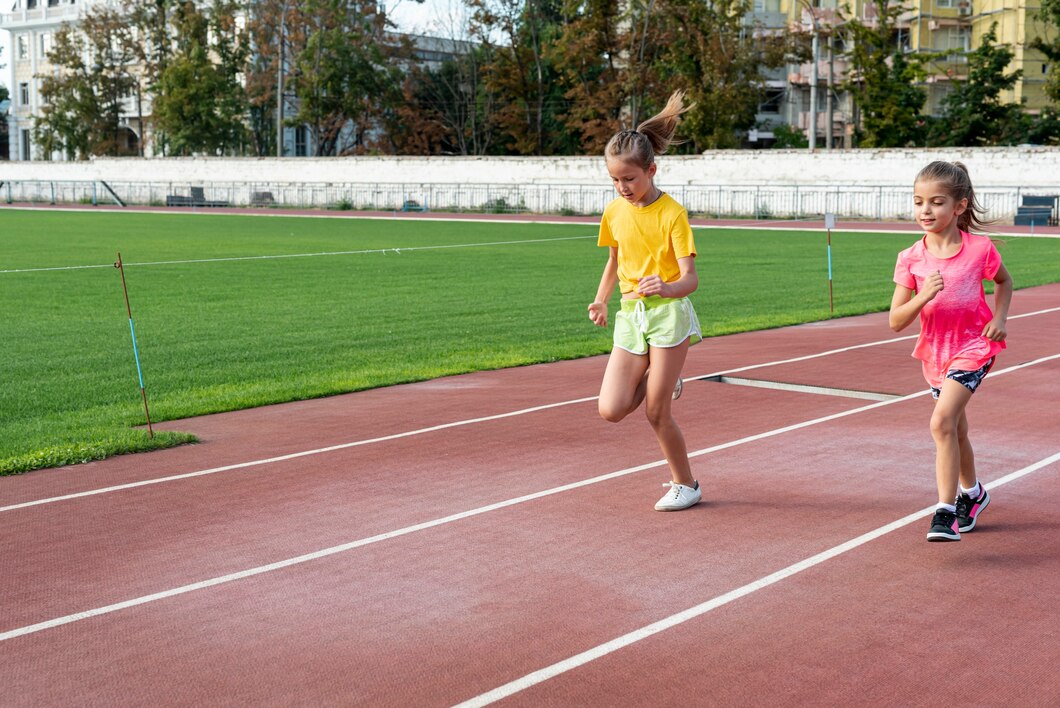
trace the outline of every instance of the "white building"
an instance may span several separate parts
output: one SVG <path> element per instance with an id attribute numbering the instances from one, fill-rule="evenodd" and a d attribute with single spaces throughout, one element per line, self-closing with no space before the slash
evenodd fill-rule
<path id="1" fill-rule="evenodd" d="M 32 137 L 33 125 L 32 116 L 40 110 L 40 81 L 36 76 L 51 69 L 45 55 L 51 48 L 54 35 L 63 23 L 76 20 L 83 7 L 98 0 L 0 0 L 0 32 L 10 32 L 9 54 L 4 57 L 7 75 L 2 79 L 10 91 L 11 103 L 7 119 L 10 145 L 10 160 L 25 160 L 43 157 L 35 148 Z"/>

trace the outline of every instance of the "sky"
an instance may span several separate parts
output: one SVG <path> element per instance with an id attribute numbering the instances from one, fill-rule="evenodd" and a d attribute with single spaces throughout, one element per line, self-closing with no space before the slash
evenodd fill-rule
<path id="1" fill-rule="evenodd" d="M 426 0 L 422 3 L 417 3 L 412 0 L 384 0 L 388 16 L 398 27 L 399 31 L 410 33 L 449 37 L 460 36 L 466 26 L 466 8 L 461 0 Z"/>

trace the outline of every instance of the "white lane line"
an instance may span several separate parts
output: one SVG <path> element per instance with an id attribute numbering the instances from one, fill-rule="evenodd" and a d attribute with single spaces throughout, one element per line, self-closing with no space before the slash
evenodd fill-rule
<path id="1" fill-rule="evenodd" d="M 524 676 L 459 704 L 456 708 L 479 708 L 515 694 L 659 633 L 701 616 L 713 610 L 786 579 L 908 525 L 932 513 L 935 509 L 932 505 L 833 547 L 719 596 L 621 636 L 581 653 Z M 1060 461 L 1059 452 L 987 484 L 991 490 Z"/>
<path id="2" fill-rule="evenodd" d="M 425 434 L 442 430 L 470 425 L 598 400 L 597 395 L 517 410 L 505 413 L 451 422 L 390 435 L 356 441 L 279 456 L 123 484 L 13 504 L 0 507 L 0 513 L 36 506 L 131 489 L 156 484 L 193 478 L 222 472 L 259 466 L 303 457 Z M 803 356 L 731 369 L 685 378 L 686 381 L 699 380 L 762 368 L 803 361 L 868 347 L 914 339 L 917 335 L 912 335 L 840 348 Z M 1060 311 L 1059 307 L 1009 317 L 1009 320 Z"/>
<path id="3" fill-rule="evenodd" d="M 248 217 L 310 219 L 384 220 L 388 221 L 423 222 L 446 222 L 500 224 L 564 225 L 586 225 L 597 227 L 600 221 L 599 217 L 580 219 L 576 217 L 563 219 L 548 215 L 527 215 L 520 219 L 484 216 L 479 218 L 454 214 L 445 216 L 405 216 L 394 214 L 351 212 L 312 213 L 230 211 L 187 209 L 183 211 L 170 209 L 148 209 L 131 207 L 121 208 L 54 208 L 47 206 L 11 206 L 0 204 L 0 209 L 28 211 L 42 211 L 62 213 L 71 212 L 102 214 L 153 214 L 191 216 Z M 898 231 L 889 231 L 888 233 L 901 233 Z"/>
<path id="4" fill-rule="evenodd" d="M 719 230 L 784 231 L 822 233 L 826 230 L 822 222 L 820 226 L 784 226 L 782 222 L 767 222 L 759 224 L 732 224 L 734 225 L 691 223 L 692 228 Z M 844 233 L 877 235 L 881 234 L 899 236 L 919 237 L 922 232 L 916 231 L 915 224 L 911 223 L 895 229 L 863 227 L 848 228 L 845 224 L 833 229 L 833 233 Z M 991 231 L 988 235 L 992 237 L 1019 238 L 1043 238 L 1060 239 L 1060 234 L 1042 233 L 1023 233 L 999 231 Z"/>
<path id="5" fill-rule="evenodd" d="M 124 267 L 133 267 L 242 261 L 322 257 L 349 255 L 378 254 L 399 254 L 418 251 L 544 243 L 576 240 L 595 239 L 597 235 L 580 236 L 474 243 L 411 247 L 396 247 L 377 249 L 269 255 L 144 262 L 123 262 Z M 0 274 L 114 268 L 114 263 L 106 264 L 0 270 Z"/>
<path id="6" fill-rule="evenodd" d="M 0 642 L 98 616 L 281 569 L 341 553 L 358 548 L 487 513 L 493 511 L 666 465 L 666 458 L 656 461 L 544 490 L 398 529 L 269 564 L 205 580 L 152 594 L 22 627 L 0 633 Z M 928 394 L 926 390 L 899 398 L 872 404 L 842 412 L 805 421 L 691 452 L 689 458 L 701 456 L 886 406 L 910 400 Z M 993 378 L 1047 361 L 1060 358 L 1060 353 L 990 373 Z"/>
<path id="7" fill-rule="evenodd" d="M 202 470 L 135 482 L 31 501 L 0 507 L 0 513 L 45 504 L 124 490 L 150 485 L 198 477 L 237 469 L 241 469 L 382 442 L 468 425 L 522 415 L 558 407 L 596 400 L 598 397 L 587 397 L 471 419 L 462 420 L 374 438 L 361 440 L 279 456 L 223 466 Z"/>

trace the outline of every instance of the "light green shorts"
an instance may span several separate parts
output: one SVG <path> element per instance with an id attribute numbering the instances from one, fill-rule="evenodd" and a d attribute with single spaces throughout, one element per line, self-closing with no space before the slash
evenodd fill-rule
<path id="1" fill-rule="evenodd" d="M 688 339 L 691 346 L 702 340 L 701 328 L 692 304 L 687 298 L 674 299 L 651 296 L 645 298 L 622 299 L 620 311 L 615 315 L 614 346 L 637 355 L 647 354 L 649 347 L 668 348 L 676 346 Z"/>

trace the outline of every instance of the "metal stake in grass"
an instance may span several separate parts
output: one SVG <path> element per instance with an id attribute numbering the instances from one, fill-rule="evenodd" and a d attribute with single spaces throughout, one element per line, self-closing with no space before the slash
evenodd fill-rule
<path id="1" fill-rule="evenodd" d="M 148 427 L 149 437 L 153 439 L 153 430 L 149 413 L 147 400 L 141 366 L 139 358 L 134 326 L 129 299 L 124 271 L 120 253 L 118 252 L 118 260 L 114 263 L 114 267 L 118 269 L 121 275 L 122 284 L 129 321 L 131 335 L 134 354 L 139 380 L 140 389 Z"/>
<path id="2" fill-rule="evenodd" d="M 834 312 L 833 299 L 832 259 L 831 242 L 831 230 L 835 228 L 836 220 L 835 214 L 831 213 L 825 213 L 825 225 L 827 232 L 827 249 L 829 298 L 830 313 Z"/>

